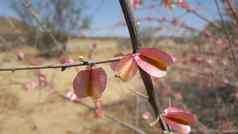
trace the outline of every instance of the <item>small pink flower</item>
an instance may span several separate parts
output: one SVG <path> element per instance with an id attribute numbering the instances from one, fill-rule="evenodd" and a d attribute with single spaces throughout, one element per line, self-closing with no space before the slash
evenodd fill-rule
<path id="1" fill-rule="evenodd" d="M 137 9 L 140 8 L 143 2 L 142 0 L 131 0 L 131 4 L 133 8 L 133 9 Z"/>
<path id="2" fill-rule="evenodd" d="M 163 117 L 167 125 L 175 132 L 181 134 L 189 134 L 191 131 L 191 127 L 189 126 L 195 123 L 195 118 L 192 113 L 185 111 L 185 110 L 174 107 L 169 107 L 164 110 L 164 113 Z"/>
<path id="3" fill-rule="evenodd" d="M 16 52 L 15 52 L 18 60 L 23 60 L 25 58 L 25 54 L 22 50 L 18 49 L 17 48 Z"/>
<path id="4" fill-rule="evenodd" d="M 80 100 L 72 90 L 68 92 L 67 93 L 65 96 L 65 98 L 73 102 L 79 102 Z"/>
<path id="5" fill-rule="evenodd" d="M 142 118 L 145 120 L 148 120 L 152 118 L 150 117 L 152 117 L 150 112 L 145 112 L 142 114 Z"/>
<path id="6" fill-rule="evenodd" d="M 30 80 L 32 81 L 28 81 L 24 83 L 23 82 L 23 86 L 27 91 L 31 91 L 38 87 L 38 82 L 34 80 Z"/>

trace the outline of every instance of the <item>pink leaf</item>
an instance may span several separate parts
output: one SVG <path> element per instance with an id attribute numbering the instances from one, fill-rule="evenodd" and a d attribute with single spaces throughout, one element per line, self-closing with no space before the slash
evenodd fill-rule
<path id="1" fill-rule="evenodd" d="M 22 50 L 18 49 L 17 48 L 16 52 L 15 52 L 18 60 L 24 60 L 25 56 L 25 54 Z"/>
<path id="2" fill-rule="evenodd" d="M 24 88 L 28 91 L 32 91 L 33 90 L 37 87 L 38 87 L 38 82 L 33 80 L 29 81 L 28 81 L 23 84 Z"/>
<path id="3" fill-rule="evenodd" d="M 60 63 L 63 64 L 67 64 L 65 65 L 70 64 L 71 64 L 75 63 L 74 59 L 73 59 L 69 57 L 64 57 L 60 58 Z"/>
<path id="4" fill-rule="evenodd" d="M 171 56 L 163 51 L 159 50 L 161 49 L 153 48 L 141 48 L 139 51 L 140 55 L 141 55 L 155 62 L 157 62 L 161 64 L 164 64 L 167 68 L 167 66 L 172 64 L 173 62 L 174 64 L 174 61 L 172 57 L 173 56 Z"/>
<path id="5" fill-rule="evenodd" d="M 65 96 L 65 98 L 71 101 L 75 102 L 79 102 L 80 100 L 76 95 L 74 92 L 75 91 L 71 91 L 67 92 L 67 94 Z"/>
<path id="6" fill-rule="evenodd" d="M 170 129 L 171 129 L 175 132 L 179 134 L 189 134 L 191 131 L 191 127 L 188 125 L 186 125 L 180 124 L 171 120 L 167 119 L 165 119 L 166 124 L 168 125 Z"/>
<path id="7" fill-rule="evenodd" d="M 145 120 L 149 120 L 153 117 L 152 116 L 150 112 L 145 112 L 142 114 L 142 118 Z"/>
<path id="8" fill-rule="evenodd" d="M 142 59 L 139 55 L 135 55 L 137 56 L 134 56 L 134 58 L 136 62 L 139 67 L 150 75 L 154 77 L 155 77 L 159 78 L 164 76 L 166 75 L 166 71 L 161 70 L 159 69 L 155 66 L 149 63 L 144 59 Z"/>
<path id="9" fill-rule="evenodd" d="M 131 6 L 132 4 L 133 9 L 137 9 L 137 8 L 141 7 L 141 6 L 143 2 L 142 0 L 130 0 L 131 2 Z"/>
<path id="10" fill-rule="evenodd" d="M 36 71 L 36 75 L 38 80 L 38 83 L 40 87 L 46 87 L 49 83 L 46 76 L 42 71 L 42 69 L 41 71 L 40 69 Z"/>
<path id="11" fill-rule="evenodd" d="M 79 72 L 76 77 L 75 77 L 73 81 L 73 85 L 74 91 L 78 98 L 82 98 L 90 96 L 91 97 L 100 98 L 102 94 L 106 87 L 107 80 L 107 76 L 105 72 L 102 68 L 89 68 L 91 69 L 84 70 Z"/>

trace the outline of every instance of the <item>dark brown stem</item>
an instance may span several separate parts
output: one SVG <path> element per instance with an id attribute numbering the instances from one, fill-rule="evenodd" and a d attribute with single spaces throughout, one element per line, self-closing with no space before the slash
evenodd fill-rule
<path id="1" fill-rule="evenodd" d="M 128 0 L 119 0 L 126 22 L 129 32 L 131 40 L 132 45 L 133 53 L 135 53 L 138 51 L 140 44 L 139 40 L 138 39 L 138 32 L 137 30 L 135 18 L 133 14 L 130 6 Z M 145 72 L 141 69 L 140 70 L 139 69 L 140 73 L 141 76 L 146 90 L 149 98 L 148 99 L 149 102 L 153 109 L 154 113 L 156 117 L 159 117 L 159 113 L 160 111 L 158 106 L 157 105 L 155 95 L 154 88 L 151 77 Z M 163 123 L 162 119 L 160 117 L 160 125 L 163 131 L 166 130 L 167 130 Z"/>

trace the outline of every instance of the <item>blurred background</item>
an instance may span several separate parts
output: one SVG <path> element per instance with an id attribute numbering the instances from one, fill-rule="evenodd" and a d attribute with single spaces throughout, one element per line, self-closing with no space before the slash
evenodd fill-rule
<path id="1" fill-rule="evenodd" d="M 133 11 L 135 15 L 142 47 L 151 47 L 160 48 L 176 58 L 176 63 L 170 68 L 166 77 L 159 79 L 153 79 L 160 108 L 163 109 L 171 105 L 184 108 L 194 113 L 198 121 L 193 127 L 192 133 L 238 133 L 238 90 L 237 86 L 238 70 L 237 50 L 238 46 L 238 4 L 236 0 L 188 0 L 184 3 L 174 0 L 170 8 L 160 0 L 143 0 L 136 4 L 131 0 Z M 83 57 L 87 60 L 99 60 L 112 58 L 119 53 L 126 54 L 132 52 L 130 39 L 120 6 L 119 1 L 114 0 L 9 0 L 0 0 L 0 68 L 9 68 L 29 66 L 64 64 L 79 62 L 79 57 Z M 54 69 L 30 71 L 0 72 L 0 134 L 77 134 L 81 133 L 88 134 L 130 134 L 136 132 L 125 124 L 131 124 L 149 134 L 159 133 L 159 126 L 149 127 L 150 119 L 145 119 L 145 113 L 153 112 L 148 102 L 144 86 L 139 74 L 128 82 L 124 82 L 116 77 L 109 64 L 98 65 L 105 69 L 108 76 L 108 82 L 106 90 L 102 98 L 107 118 L 96 118 L 93 110 L 77 103 L 73 103 L 62 97 L 72 90 L 72 82 L 78 71 L 86 67 L 68 68 L 63 72 L 59 69 Z M 93 107 L 93 102 L 89 97 L 81 101 L 88 105 Z M 120 119 L 121 123 L 114 119 Z"/>

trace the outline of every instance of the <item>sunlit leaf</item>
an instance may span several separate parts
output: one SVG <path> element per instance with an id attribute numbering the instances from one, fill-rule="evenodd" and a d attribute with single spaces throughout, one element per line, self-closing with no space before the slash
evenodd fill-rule
<path id="1" fill-rule="evenodd" d="M 117 76 L 123 80 L 125 80 L 125 81 L 133 77 L 136 73 L 138 69 L 137 70 L 137 66 L 132 54 L 130 54 L 126 56 L 121 59 L 117 64 L 115 68 L 116 73 L 117 71 Z"/>
<path id="2" fill-rule="evenodd" d="M 141 48 L 139 51 L 140 57 L 144 59 L 148 62 L 162 70 L 166 70 L 168 66 L 172 64 L 174 62 L 172 57 L 168 54 L 164 52 L 159 49 L 155 48 Z"/>
<path id="3" fill-rule="evenodd" d="M 105 72 L 102 68 L 89 68 L 91 69 L 84 70 L 79 72 L 75 78 L 74 77 L 73 84 L 74 92 L 77 96 L 78 98 L 89 97 L 100 98 L 102 94 L 106 87 L 107 80 L 107 76 Z"/>
<path id="4" fill-rule="evenodd" d="M 174 107 L 170 107 L 164 110 L 165 115 L 164 113 L 165 118 L 166 118 L 177 123 L 186 125 L 190 125 L 194 124 L 195 120 L 195 119 L 192 113 L 188 112 L 178 108 Z"/>
<path id="5" fill-rule="evenodd" d="M 141 59 L 141 56 L 137 55 L 135 56 L 134 57 L 134 58 L 138 66 L 147 73 L 152 76 L 155 77 L 159 78 L 164 76 L 166 75 L 166 71 L 160 70 L 160 69 L 147 61 L 149 60 L 142 57 Z"/>

